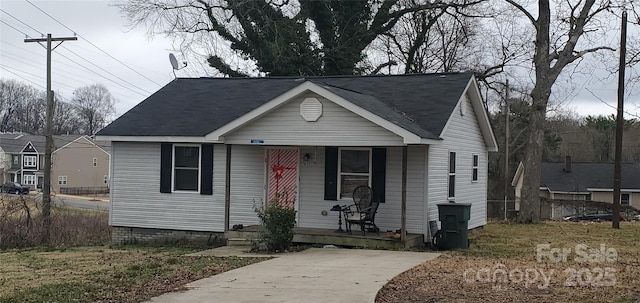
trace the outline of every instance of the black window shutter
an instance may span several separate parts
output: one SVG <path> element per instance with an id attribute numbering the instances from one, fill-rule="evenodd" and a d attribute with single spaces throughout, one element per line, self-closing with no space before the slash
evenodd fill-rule
<path id="1" fill-rule="evenodd" d="M 338 167 L 338 147 L 334 147 L 326 146 L 325 149 L 325 172 L 324 195 L 324 200 L 337 200 L 337 189 Z"/>
<path id="2" fill-rule="evenodd" d="M 202 144 L 201 161 L 201 186 L 200 195 L 213 195 L 213 154 L 214 144 Z"/>
<path id="3" fill-rule="evenodd" d="M 173 146 L 169 143 L 161 143 L 161 154 L 160 189 L 160 193 L 171 193 L 172 189 L 171 181 L 172 177 L 172 152 Z"/>
<path id="4" fill-rule="evenodd" d="M 385 203 L 386 171 L 386 148 L 372 148 L 372 185 L 373 197 L 372 201 L 381 203 Z"/>

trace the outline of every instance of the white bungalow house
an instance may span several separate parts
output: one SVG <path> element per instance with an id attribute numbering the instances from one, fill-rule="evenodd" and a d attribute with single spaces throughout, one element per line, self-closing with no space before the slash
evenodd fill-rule
<path id="1" fill-rule="evenodd" d="M 463 202 L 472 204 L 469 229 L 486 225 L 487 153 L 498 149 L 473 73 L 366 76 L 175 79 L 99 132 L 96 139 L 111 141 L 111 200 L 110 219 L 114 242 L 171 235 L 200 237 L 223 232 L 235 224 L 251 225 L 259 223 L 253 207 L 271 199 L 275 192 L 288 192 L 290 202 L 297 211 L 297 225 L 301 227 L 332 229 L 338 228 L 338 214 L 329 211 L 335 204 L 351 204 L 351 192 L 357 185 L 370 185 L 375 199 L 381 203 L 375 221 L 382 230 L 403 228 L 410 233 L 424 235 L 424 241 L 430 240 L 429 221 L 438 220 L 437 203 Z"/>

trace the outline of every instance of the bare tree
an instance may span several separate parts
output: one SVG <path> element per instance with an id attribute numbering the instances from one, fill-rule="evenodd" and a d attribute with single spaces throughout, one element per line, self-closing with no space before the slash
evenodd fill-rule
<path id="1" fill-rule="evenodd" d="M 524 161 L 525 170 L 521 209 L 518 220 L 522 223 L 538 223 L 540 219 L 540 206 L 539 189 L 544 136 L 544 127 L 548 103 L 554 84 L 564 69 L 572 63 L 590 53 L 602 50 L 614 50 L 606 45 L 596 46 L 591 45 L 579 51 L 579 39 L 585 40 L 602 33 L 604 26 L 598 19 L 612 8 L 609 1 L 585 0 L 577 1 L 565 1 L 557 3 L 552 14 L 549 0 L 537 0 L 537 8 L 530 9 L 515 0 L 504 0 L 520 11 L 531 24 L 535 33 L 535 46 L 533 58 L 533 64 L 535 76 L 535 84 L 530 93 L 532 100 L 532 105 L 527 143 L 527 151 Z M 554 27 L 553 35 L 549 30 L 553 23 Z M 537 10 L 538 18 L 533 17 Z M 593 44 L 593 40 L 586 43 Z"/>
<path id="2" fill-rule="evenodd" d="M 0 82 L 0 131 L 17 131 L 37 134 L 42 132 L 44 123 L 44 92 L 40 91 L 34 87 L 15 80 L 3 79 Z"/>
<path id="3" fill-rule="evenodd" d="M 255 75 L 343 75 L 363 72 L 358 66 L 367 55 L 365 49 L 381 35 L 394 28 L 400 19 L 410 14 L 424 14 L 425 18 L 434 20 L 445 10 L 470 6 L 486 0 L 360 0 L 356 1 L 276 0 L 135 0 L 115 2 L 133 26 L 146 25 L 151 34 L 161 33 L 177 39 L 182 50 L 189 52 L 193 49 L 207 48 L 210 54 L 206 60 L 210 66 L 225 74 L 234 76 Z"/>
<path id="4" fill-rule="evenodd" d="M 59 135 L 64 134 L 78 134 L 81 127 L 80 120 L 76 111 L 73 105 L 69 103 L 63 101 L 55 94 L 53 117 L 53 134 Z"/>
<path id="5" fill-rule="evenodd" d="M 92 135 L 105 126 L 110 120 L 115 113 L 115 99 L 104 85 L 100 84 L 93 84 L 76 89 L 73 93 L 73 97 L 70 103 L 73 106 L 78 118 L 80 127 L 79 131 L 83 134 Z"/>

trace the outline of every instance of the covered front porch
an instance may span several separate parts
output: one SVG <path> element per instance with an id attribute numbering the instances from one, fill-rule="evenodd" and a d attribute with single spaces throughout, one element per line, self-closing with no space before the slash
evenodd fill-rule
<path id="1" fill-rule="evenodd" d="M 378 236 L 375 232 L 368 232 L 363 236 L 354 226 L 354 230 L 352 234 L 342 231 L 338 231 L 334 229 L 299 227 L 294 228 L 294 235 L 293 242 L 304 244 L 318 244 L 365 248 L 378 249 L 401 249 L 423 246 L 423 234 L 418 234 L 408 233 L 404 240 L 387 237 L 387 233 L 381 230 Z M 251 241 L 257 238 L 258 234 L 263 228 L 261 225 L 252 225 L 236 231 L 230 230 L 224 233 L 229 245 L 251 245 Z"/>
<path id="2" fill-rule="evenodd" d="M 233 229 L 234 225 L 254 226 L 260 224 L 254 208 L 270 203 L 276 192 L 287 192 L 287 204 L 297 211 L 298 234 L 295 240 L 302 243 L 315 243 L 370 247 L 378 245 L 369 244 L 371 239 L 380 239 L 379 247 L 396 247 L 413 246 L 414 237 L 422 242 L 429 238 L 428 222 L 426 196 L 426 171 L 425 171 L 428 146 L 346 147 L 308 146 L 273 146 L 227 145 L 228 166 L 226 199 L 225 230 Z M 358 226 L 354 226 L 354 235 L 334 233 L 341 223 L 340 212 L 332 210 L 337 206 L 343 207 L 354 203 L 351 193 L 357 185 L 367 185 L 373 190 L 373 201 L 379 202 L 374 223 L 382 230 L 380 237 L 370 233 L 362 238 Z M 364 159 L 364 168 L 357 167 L 357 173 L 345 172 L 351 166 L 345 165 L 345 156 L 350 152 Z M 399 231 L 403 244 L 398 244 L 386 237 L 386 230 Z"/>

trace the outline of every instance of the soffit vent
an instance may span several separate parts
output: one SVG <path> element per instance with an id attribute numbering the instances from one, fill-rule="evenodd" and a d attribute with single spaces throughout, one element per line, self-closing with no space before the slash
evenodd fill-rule
<path id="1" fill-rule="evenodd" d="M 318 120 L 322 115 L 322 103 L 315 98 L 306 98 L 300 105 L 300 114 L 306 122 L 314 122 Z"/>

